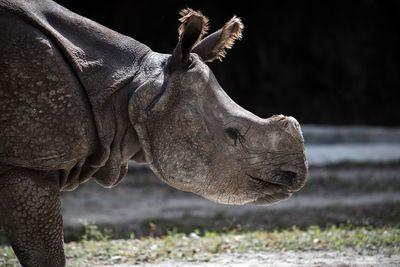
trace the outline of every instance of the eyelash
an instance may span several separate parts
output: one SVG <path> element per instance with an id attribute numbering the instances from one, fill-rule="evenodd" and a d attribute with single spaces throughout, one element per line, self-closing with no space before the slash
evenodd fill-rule
<path id="1" fill-rule="evenodd" d="M 234 140 L 234 145 L 236 146 L 238 140 L 241 143 L 243 143 L 245 140 L 244 136 L 242 135 L 238 129 L 234 128 L 228 128 L 225 130 L 227 134 L 228 134 L 230 138 Z"/>

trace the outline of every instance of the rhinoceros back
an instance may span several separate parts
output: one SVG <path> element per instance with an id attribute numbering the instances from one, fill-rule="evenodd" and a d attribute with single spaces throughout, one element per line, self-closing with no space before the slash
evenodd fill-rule
<path id="1" fill-rule="evenodd" d="M 0 9 L 0 69 L 0 164 L 40 169 L 62 169 L 90 153 L 95 134 L 95 128 L 89 101 L 80 83 L 63 55 L 53 41 L 40 31 L 6 10 Z"/>

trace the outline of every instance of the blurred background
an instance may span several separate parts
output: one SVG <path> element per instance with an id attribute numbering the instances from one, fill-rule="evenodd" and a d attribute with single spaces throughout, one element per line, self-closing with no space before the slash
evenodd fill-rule
<path id="1" fill-rule="evenodd" d="M 215 62 L 210 65 L 222 86 L 231 97 L 243 107 L 263 117 L 267 117 L 273 114 L 291 114 L 302 123 L 332 125 L 375 125 L 396 126 L 400 125 L 400 113 L 398 109 L 400 80 L 400 3 L 395 0 L 381 1 L 369 0 L 342 1 L 326 0 L 295 1 L 275 0 L 262 2 L 254 1 L 232 1 L 228 3 L 220 1 L 160 1 L 156 3 L 149 1 L 84 1 L 58 0 L 59 3 L 76 12 L 144 43 L 157 52 L 172 53 L 177 41 L 178 13 L 181 8 L 190 7 L 201 11 L 210 18 L 210 32 L 218 29 L 235 14 L 241 18 L 245 26 L 243 40 L 236 43 L 223 62 Z"/>
<path id="2" fill-rule="evenodd" d="M 90 181 L 73 192 L 63 193 L 63 209 L 66 228 L 66 240 L 76 239 L 83 219 L 111 229 L 117 238 L 134 231 L 136 235 L 160 235 L 173 227 L 184 232 L 190 232 L 194 229 L 223 230 L 241 227 L 253 229 L 277 229 L 298 226 L 342 224 L 367 225 L 398 225 L 400 218 L 400 115 L 399 107 L 400 73 L 400 2 L 366 0 L 344 1 L 244 1 L 119 1 L 84 1 L 58 0 L 59 3 L 77 13 L 142 42 L 157 52 L 172 53 L 177 41 L 178 13 L 181 8 L 189 7 L 201 11 L 210 18 L 211 32 L 221 27 L 234 14 L 241 17 L 245 26 L 243 40 L 237 42 L 224 61 L 211 63 L 210 66 L 223 88 L 238 104 L 262 117 L 280 114 L 291 115 L 298 119 L 303 128 L 310 167 L 310 174 L 306 186 L 291 199 L 268 207 L 218 205 L 191 194 L 175 190 L 158 181 L 147 167 L 131 164 L 128 176 L 117 188 L 104 189 Z"/>

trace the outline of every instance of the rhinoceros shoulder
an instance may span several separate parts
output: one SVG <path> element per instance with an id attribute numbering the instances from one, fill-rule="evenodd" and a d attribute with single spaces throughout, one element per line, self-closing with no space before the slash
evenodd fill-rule
<path id="1" fill-rule="evenodd" d="M 50 38 L 39 30 L 10 12 L 0 9 L 0 56 L 0 163 L 15 166 L 44 169 L 59 169 L 89 154 L 95 136 L 93 119 L 88 99 L 79 81 L 59 49 Z"/>

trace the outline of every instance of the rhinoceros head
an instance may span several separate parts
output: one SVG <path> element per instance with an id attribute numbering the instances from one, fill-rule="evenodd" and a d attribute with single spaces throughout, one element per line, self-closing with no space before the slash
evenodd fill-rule
<path id="1" fill-rule="evenodd" d="M 199 12 L 184 10 L 181 14 L 181 25 L 179 29 L 179 41 L 172 55 L 153 53 L 148 57 L 144 68 L 148 79 L 135 93 L 130 102 L 130 117 L 139 138 L 146 161 L 160 178 L 170 185 L 178 189 L 192 192 L 219 203 L 234 204 L 254 203 L 259 204 L 267 204 L 288 198 L 295 191 L 299 190 L 304 184 L 307 171 L 307 165 L 304 153 L 304 141 L 299 124 L 294 118 L 278 115 L 265 119 L 260 118 L 236 104 L 224 91 L 205 62 L 221 59 L 225 54 L 225 49 L 230 48 L 235 40 L 241 37 L 242 23 L 237 17 L 233 17 L 223 28 L 202 39 L 206 31 L 208 20 Z"/>

